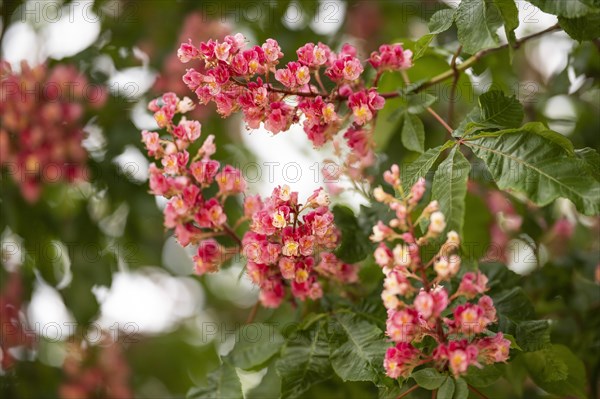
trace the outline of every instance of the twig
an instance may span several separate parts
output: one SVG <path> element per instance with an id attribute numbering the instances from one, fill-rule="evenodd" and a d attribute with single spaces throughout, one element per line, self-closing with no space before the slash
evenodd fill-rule
<path id="1" fill-rule="evenodd" d="M 479 396 L 484 399 L 489 399 L 488 397 L 472 386 L 468 384 L 469 385 L 467 385 L 470 390 Z"/>
<path id="2" fill-rule="evenodd" d="M 439 116 L 431 107 L 427 107 L 427 111 L 447 130 L 451 135 L 453 131 L 454 131 L 450 125 Z"/>
<path id="3" fill-rule="evenodd" d="M 325 86 L 324 86 L 320 77 L 320 75 L 319 70 L 315 70 L 314 73 L 315 79 L 317 82 L 320 88 L 323 92 L 326 92 Z"/>
<path id="4" fill-rule="evenodd" d="M 260 306 L 260 302 L 258 300 L 252 308 L 247 318 L 246 323 L 247 324 L 248 324 L 252 323 L 255 317 Z"/>
<path id="5" fill-rule="evenodd" d="M 451 134 L 452 134 L 453 130 L 434 110 L 430 107 L 426 107 L 427 111 L 432 115 L 433 115 L 436 120 L 442 124 L 447 131 Z M 406 85 L 410 85 L 410 81 L 406 71 L 402 70 L 401 74 Z"/>
<path id="6" fill-rule="evenodd" d="M 499 46 L 481 50 L 470 57 L 463 62 L 442 73 L 437 75 L 430 79 L 408 90 L 403 94 L 420 92 L 432 86 L 442 82 L 455 76 L 459 73 L 468 69 L 486 55 L 509 47 L 510 43 L 506 43 Z M 273 92 L 304 97 L 314 97 L 318 96 L 327 97 L 329 93 L 319 92 L 300 92 L 274 87 L 268 84 L 268 90 Z M 558 23 L 546 29 L 521 38 L 514 43 L 513 48 L 518 49 L 526 42 L 530 40 L 554 31 L 562 29 Z M 393 98 L 402 95 L 397 91 L 379 94 L 385 98 Z M 348 97 L 337 94 L 333 99 L 340 101 Z M 246 83 L 232 79 L 232 81 L 241 86 L 246 86 Z"/>
<path id="7" fill-rule="evenodd" d="M 454 74 L 450 92 L 448 110 L 448 122 L 451 126 L 453 124 L 453 120 L 455 104 L 456 96 L 456 90 L 460 75 L 460 71 L 456 67 L 456 61 L 462 50 L 462 46 L 459 46 L 457 50 L 454 54 L 451 61 L 451 67 Z"/>
<path id="8" fill-rule="evenodd" d="M 509 47 L 509 43 L 506 43 L 497 47 L 481 50 L 456 67 L 457 71 L 463 71 L 469 68 L 487 54 L 501 50 Z M 454 75 L 454 71 L 451 69 L 432 78 L 410 91 L 416 93 L 450 78 Z M 524 37 L 516 41 L 514 47 L 516 49 L 520 47 L 524 43 L 530 40 L 538 37 L 550 32 L 552 32 L 560 29 L 560 25 L 556 24 L 546 29 Z"/>
<path id="9" fill-rule="evenodd" d="M 406 391 L 401 394 L 396 398 L 399 399 L 403 398 L 412 392 L 419 388 L 419 385 L 414 385 Z"/>
<path id="10" fill-rule="evenodd" d="M 221 227 L 223 227 L 223 229 L 226 233 L 228 235 L 241 247 L 242 245 L 242 241 L 238 235 L 235 232 L 228 224 L 225 224 Z"/>

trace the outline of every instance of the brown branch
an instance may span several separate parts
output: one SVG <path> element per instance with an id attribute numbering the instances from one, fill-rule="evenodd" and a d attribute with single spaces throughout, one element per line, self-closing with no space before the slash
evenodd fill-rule
<path id="1" fill-rule="evenodd" d="M 226 234 L 232 238 L 241 248 L 242 245 L 242 241 L 238 235 L 235 232 L 228 224 L 224 224 L 222 227 Z"/>
<path id="2" fill-rule="evenodd" d="M 412 392 L 419 388 L 419 385 L 414 385 L 406 391 L 401 394 L 396 398 L 399 399 L 403 398 Z"/>
<path id="3" fill-rule="evenodd" d="M 247 318 L 246 323 L 247 324 L 249 324 L 253 322 L 258 310 L 260 306 L 260 302 L 258 300 L 252 308 Z"/>
<path id="4" fill-rule="evenodd" d="M 438 115 L 431 107 L 427 107 L 427 110 L 451 135 L 454 130 L 451 126 Z"/>
<path id="5" fill-rule="evenodd" d="M 506 43 L 497 47 L 481 50 L 456 67 L 457 71 L 463 71 L 469 68 L 487 54 L 505 49 L 505 48 L 509 47 L 509 43 Z M 451 69 L 434 77 L 412 90 L 410 91 L 416 93 L 450 78 L 454 75 L 454 71 Z M 550 32 L 552 32 L 560 29 L 560 25 L 556 24 L 546 29 L 524 37 L 516 41 L 513 48 L 518 49 L 521 45 L 530 40 L 538 37 Z"/>
<path id="6" fill-rule="evenodd" d="M 489 399 L 488 397 L 472 386 L 471 385 L 467 385 L 470 390 L 479 396 L 483 399 Z"/>
<path id="7" fill-rule="evenodd" d="M 499 46 L 481 50 L 470 57 L 460 64 L 454 66 L 448 70 L 435 76 L 427 81 L 422 83 L 407 91 L 407 93 L 417 93 L 453 77 L 461 72 L 466 70 L 482 58 L 488 54 L 502 50 L 509 47 L 510 43 L 506 43 Z M 289 95 L 294 95 L 302 97 L 317 97 L 315 96 L 327 97 L 329 93 L 317 92 L 299 92 L 291 90 L 273 87 L 272 85 L 268 85 L 267 90 L 274 92 Z M 533 39 L 554 31 L 562 29 L 556 24 L 546 29 L 521 38 L 514 43 L 513 48 L 518 49 L 526 42 Z M 379 93 L 383 98 L 393 98 L 402 95 L 398 90 L 393 92 Z M 337 94 L 332 100 L 343 100 L 348 97 Z M 232 79 L 233 82 L 242 86 L 247 86 L 246 83 Z"/>
<path id="8" fill-rule="evenodd" d="M 456 90 L 460 75 L 461 72 L 457 69 L 456 64 L 457 59 L 460 54 L 462 50 L 462 46 L 459 46 L 457 50 L 454 54 L 451 61 L 451 68 L 453 71 L 453 79 L 450 92 L 448 110 L 448 124 L 453 125 L 453 120 L 454 112 L 456 97 Z"/>

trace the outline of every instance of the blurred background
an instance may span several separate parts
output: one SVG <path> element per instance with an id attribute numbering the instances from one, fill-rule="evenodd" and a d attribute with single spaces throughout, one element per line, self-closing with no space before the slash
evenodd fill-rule
<path id="1" fill-rule="evenodd" d="M 127 0 L 69 1 L 1 1 L 1 57 L 8 65 L 2 71 L 0 158 L 2 165 L 0 204 L 2 352 L 0 378 L 1 397 L 121 397 L 160 398 L 184 396 L 190 387 L 201 384 L 235 342 L 235 331 L 246 319 L 258 295 L 243 273 L 243 264 L 235 261 L 220 273 L 200 278 L 192 275 L 191 252 L 180 247 L 162 226 L 162 200 L 148 194 L 146 157 L 140 142 L 140 130 L 157 128 L 146 102 L 166 91 L 192 96 L 180 79 L 186 68 L 175 56 L 180 43 L 191 38 L 195 43 L 241 31 L 252 45 L 276 37 L 285 53 L 284 62 L 295 59 L 295 50 L 305 43 L 321 41 L 336 49 L 349 41 L 366 57 L 382 43 L 402 42 L 409 49 L 428 31 L 427 22 L 435 11 L 457 5 L 457 1 L 205 1 Z M 466 239 L 475 243 L 475 256 L 483 256 L 493 243 L 495 258 L 523 276 L 521 283 L 535 299 L 538 314 L 558 319 L 553 335 L 585 358 L 590 373 L 597 376 L 600 344 L 592 331 L 600 328 L 598 287 L 593 280 L 598 257 L 598 220 L 577 215 L 570 203 L 562 200 L 542 212 L 475 185 L 469 194 Z M 518 97 L 525 107 L 527 120 L 541 120 L 573 141 L 576 147 L 599 148 L 600 60 L 597 46 L 590 42 L 578 43 L 559 31 L 530 42 L 513 55 L 503 50 L 485 58 L 459 80 L 455 109 L 460 117 L 476 105 L 476 96 L 494 86 Z M 303 197 L 324 184 L 319 170 L 333 149 L 314 150 L 299 125 L 274 137 L 262 129 L 247 131 L 240 117 L 220 119 L 210 106 L 194 110 L 206 134 L 215 134 L 218 148 L 217 159 L 241 168 L 255 193 L 268 194 L 276 184 L 287 183 Z M 383 111 L 376 135 L 382 165 L 410 161 L 418 155 L 402 148 L 392 99 Z M 457 44 L 455 27 L 435 38 L 434 45 L 408 74 L 413 82 L 446 71 Z M 377 393 L 370 384 L 329 382 L 313 388 L 306 397 L 376 397 Z M 518 3 L 520 22 L 517 38 L 555 25 L 556 19 L 524 1 Z M 265 370 L 241 376 L 247 397 L 269 397 L 256 388 L 280 383 Z M 295 320 L 297 310 L 285 305 L 276 311 L 260 309 L 257 320 L 284 323 Z M 445 132 L 425 116 L 426 148 L 443 143 Z M 448 111 L 448 83 L 429 89 L 441 100 L 433 106 L 442 116 Z M 358 210 L 362 201 L 348 189 L 334 199 Z M 361 272 L 366 284 L 379 285 L 368 259 Z M 399 87 L 399 77 L 385 75 L 380 85 L 384 91 Z M 26 82 L 27 91 L 21 92 L 9 82 Z M 509 383 L 506 397 L 529 394 L 512 391 Z M 69 168 L 53 169 L 57 163 L 69 163 Z"/>

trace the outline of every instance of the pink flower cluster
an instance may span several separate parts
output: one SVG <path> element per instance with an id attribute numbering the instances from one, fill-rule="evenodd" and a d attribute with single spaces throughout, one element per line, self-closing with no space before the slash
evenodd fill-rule
<path id="1" fill-rule="evenodd" d="M 91 84 L 74 66 L 58 65 L 52 68 L 42 65 L 32 68 L 26 62 L 22 62 L 20 72 L 13 71 L 8 63 L 3 61 L 0 65 L 0 117 L 2 121 L 0 129 L 0 168 L 6 169 L 13 179 L 20 187 L 23 197 L 30 203 L 36 202 L 40 196 L 43 185 L 60 182 L 70 182 L 87 178 L 87 153 L 81 144 L 84 136 L 81 120 L 86 106 L 100 106 L 106 101 L 107 93 L 101 86 Z"/>
<path id="2" fill-rule="evenodd" d="M 439 238 L 446 230 L 446 221 L 436 201 L 429 203 L 414 222 L 411 215 L 421 200 L 425 191 L 425 180 L 420 178 L 406 194 L 401 187 L 399 168 L 395 165 L 384 174 L 384 180 L 400 193 L 400 198 L 396 198 L 379 187 L 374 190 L 375 199 L 385 204 L 394 212 L 394 217 L 387 225 L 381 221 L 374 226 L 371 240 L 380 243 L 374 254 L 376 263 L 381 266 L 385 275 L 382 299 L 388 311 L 386 334 L 396 345 L 387 351 L 384 363 L 387 375 L 393 378 L 408 378 L 416 366 L 431 363 L 440 371 L 449 370 L 455 377 L 465 374 L 469 366 L 481 367 L 486 364 L 507 361 L 509 354 L 510 342 L 500 333 L 491 332 L 488 327 L 497 320 L 495 307 L 491 298 L 486 295 L 488 278 L 479 271 L 464 273 L 459 280 L 458 287 L 452 292 L 449 282 L 460 275 L 460 258 L 457 253 L 460 242 L 458 234 L 453 231 L 447 232 L 445 241 L 435 256 L 425 262 L 421 257 L 421 247 Z M 420 341 L 426 336 L 433 337 L 437 342 L 437 347 L 428 353 L 412 344 Z M 417 227 L 421 221 L 428 221 L 426 230 L 418 238 Z"/>
<path id="3" fill-rule="evenodd" d="M 193 109 L 194 105 L 189 98 L 180 99 L 173 93 L 166 93 L 161 97 L 151 101 L 148 108 L 153 112 L 158 125 L 166 129 L 168 136 L 161 137 L 158 132 L 142 131 L 142 138 L 149 155 L 160 161 L 162 168 L 153 163 L 150 167 L 150 190 L 152 194 L 170 199 L 164 210 L 164 224 L 166 228 L 173 229 L 180 245 L 199 244 L 199 249 L 195 259 L 197 273 L 215 270 L 227 255 L 223 253 L 221 246 L 214 240 L 215 236 L 233 233 L 227 224 L 227 216 L 224 211 L 224 203 L 227 197 L 244 192 L 246 188 L 246 183 L 239 170 L 227 164 L 222 169 L 219 162 L 211 158 L 216 151 L 213 135 L 209 135 L 193 156 L 188 151 L 189 145 L 200 139 L 202 127 L 199 122 L 181 117 L 175 122 L 176 115 L 182 115 Z M 209 198 L 204 192 L 214 186 L 218 187 L 216 195 Z"/>
<path id="4" fill-rule="evenodd" d="M 276 40 L 268 39 L 263 45 L 246 48 L 245 38 L 240 34 L 226 36 L 223 41 L 208 40 L 197 47 L 190 41 L 182 44 L 178 51 L 179 58 L 184 63 L 194 60 L 204 60 L 205 71 L 201 72 L 191 67 L 182 78 L 185 83 L 196 94 L 201 104 L 214 102 L 220 115 L 226 117 L 237 111 L 241 111 L 248 128 L 258 128 L 262 122 L 266 129 L 275 134 L 289 129 L 290 125 L 301 121 L 308 138 L 317 147 L 331 140 L 341 129 L 343 124 L 349 122 L 349 130 L 345 136 L 352 151 L 368 155 L 355 157 L 349 162 L 364 161 L 363 168 L 371 165 L 373 160 L 372 151 L 373 144 L 372 135 L 373 125 L 366 130 L 365 126 L 374 120 L 378 111 L 383 107 L 385 100 L 374 88 L 367 88 L 363 78 L 364 68 L 363 62 L 357 57 L 357 49 L 346 43 L 337 54 L 325 44 L 307 43 L 296 51 L 298 60 L 289 62 L 285 67 L 276 69 L 283 54 Z M 377 79 L 384 70 L 401 70 L 410 67 L 412 54 L 397 44 L 381 47 L 379 52 L 373 53 L 369 60 L 376 70 Z M 271 76 L 282 86 L 277 88 L 269 81 Z M 322 81 L 326 77 L 331 82 L 326 86 Z"/>
<path id="5" fill-rule="evenodd" d="M 244 215 L 233 228 L 229 226 L 224 204 L 227 197 L 246 192 L 246 183 L 239 170 L 230 165 L 221 166 L 212 156 L 216 151 L 214 136 L 209 135 L 193 155 L 188 152 L 191 144 L 199 140 L 202 128 L 200 123 L 177 115 L 188 113 L 194 106 L 189 98 L 181 99 L 172 93 L 167 93 L 148 104 L 158 125 L 166 129 L 168 136 L 161 137 L 158 132 L 142 131 L 142 138 L 149 155 L 160 161 L 160 166 L 150 164 L 150 192 L 169 199 L 164 210 L 164 226 L 174 230 L 174 235 L 183 247 L 191 244 L 199 246 L 194 258 L 196 274 L 203 274 L 216 271 L 223 262 L 241 251 L 247 259 L 247 272 L 253 282 L 260 287 L 260 300 L 265 307 L 278 307 L 283 300 L 288 286 L 293 296 L 302 300 L 322 297 L 322 289 L 318 277 L 342 283 L 354 282 L 357 278 L 355 267 L 339 260 L 331 251 L 337 247 L 340 234 L 334 223 L 333 215 L 328 207 L 329 199 L 324 190 L 318 189 L 309 197 L 304 205 L 298 202 L 298 193 L 291 191 L 289 186 L 276 187 L 271 196 L 263 200 L 260 196 L 246 196 L 243 203 Z M 237 244 L 238 248 L 225 248 L 215 238 L 224 235 L 230 236 Z M 245 221 L 250 221 L 250 229 L 240 240 L 234 230 Z M 207 194 L 210 189 L 217 192 L 212 197 Z M 219 51 L 227 51 L 225 46 Z"/>
<path id="6" fill-rule="evenodd" d="M 66 355 L 62 368 L 64 379 L 58 388 L 59 397 L 65 399 L 78 399 L 100 397 L 111 399 L 126 399 L 134 397 L 131 381 L 132 372 L 124 353 L 121 343 L 113 341 L 107 332 L 102 332 L 101 345 L 91 345 L 85 341 L 81 342 L 72 340 L 67 343 Z"/>
<path id="7" fill-rule="evenodd" d="M 298 203 L 298 193 L 290 191 L 288 185 L 274 188 L 272 195 L 263 201 L 257 196 L 247 196 L 244 203 L 245 216 L 251 220 L 250 229 L 243 237 L 243 254 L 248 259 L 247 270 L 252 281 L 260 287 L 260 300 L 264 307 L 278 307 L 284 299 L 287 286 L 295 298 L 302 300 L 320 298 L 323 292 L 318 276 L 342 283 L 351 283 L 357 280 L 356 268 L 339 260 L 331 251 L 337 247 L 340 234 L 334 224 L 333 215 L 328 209 L 329 199 L 322 189 L 317 190 L 309 197 L 304 205 Z"/>

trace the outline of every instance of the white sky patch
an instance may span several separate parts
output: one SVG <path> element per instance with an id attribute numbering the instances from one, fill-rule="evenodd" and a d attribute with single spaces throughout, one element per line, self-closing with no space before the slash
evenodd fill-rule
<path id="1" fill-rule="evenodd" d="M 577 118 L 577 112 L 572 100 L 566 95 L 552 96 L 547 102 L 544 109 L 544 113 L 548 118 L 555 119 L 555 121 L 550 121 L 548 124 L 551 129 L 559 132 L 565 135 L 570 135 L 573 131 L 575 127 Z"/>
<path id="2" fill-rule="evenodd" d="M 107 85 L 112 93 L 122 96 L 130 100 L 134 100 L 140 97 L 150 89 L 154 83 L 157 73 L 146 67 L 132 67 L 117 71 L 108 78 Z"/>
<path id="3" fill-rule="evenodd" d="M 94 293 L 100 303 L 101 311 L 98 323 L 106 329 L 118 322 L 120 329 L 128 323 L 132 323 L 139 333 L 155 334 L 169 331 L 176 327 L 181 321 L 194 315 L 204 305 L 204 294 L 199 284 L 193 279 L 181 277 L 172 277 L 162 270 L 155 268 L 144 268 L 134 272 L 120 272 L 113 274 L 112 287 L 94 287 Z"/>
<path id="4" fill-rule="evenodd" d="M 58 291 L 46 283 L 38 279 L 27 311 L 28 320 L 31 328 L 41 335 L 53 341 L 66 340 L 73 331 L 73 316 L 66 307 Z"/>
<path id="5" fill-rule="evenodd" d="M 0 253 L 2 265 L 9 272 L 17 272 L 25 260 L 26 252 L 24 246 L 24 239 L 15 233 L 7 226 L 0 237 Z"/>
<path id="6" fill-rule="evenodd" d="M 132 145 L 127 145 L 122 153 L 118 156 L 114 158 L 113 162 L 118 166 L 121 173 L 122 173 L 130 180 L 137 183 L 142 183 L 148 180 L 148 173 L 149 161 L 140 151 L 140 150 Z"/>
<path id="7" fill-rule="evenodd" d="M 282 17 L 282 22 L 288 29 L 293 30 L 301 30 L 307 25 L 308 21 L 308 16 L 306 12 L 299 2 L 294 0 L 290 2 L 286 11 Z"/>
<path id="8" fill-rule="evenodd" d="M 29 23 L 17 22 L 9 26 L 2 41 L 2 58 L 10 63 L 16 70 L 21 60 L 25 60 L 31 65 L 36 65 L 43 62 L 44 58 L 39 51 L 37 36 L 35 30 Z"/>
<path id="9" fill-rule="evenodd" d="M 507 249 L 508 255 L 507 253 L 508 262 L 507 267 L 514 272 L 521 275 L 526 275 L 534 271 L 538 264 L 537 258 L 533 249 L 526 241 L 519 239 L 514 239 L 509 242 Z"/>
<path id="10" fill-rule="evenodd" d="M 47 19 L 47 23 L 41 30 L 41 36 L 43 40 L 45 56 L 56 59 L 72 56 L 84 50 L 95 42 L 100 32 L 100 19 L 92 10 L 93 1 L 76 1 L 61 8 L 60 13 Z M 41 8 L 42 12 L 45 8 L 43 3 Z"/>
<path id="11" fill-rule="evenodd" d="M 219 273 L 209 274 L 206 277 L 206 282 L 210 290 L 217 296 L 223 299 L 231 301 L 237 306 L 243 308 L 248 308 L 254 305 L 257 299 L 258 289 L 250 280 L 246 273 L 242 271 L 242 264 L 234 264 L 228 268 L 220 270 Z"/>
<path id="12" fill-rule="evenodd" d="M 269 132 L 262 126 L 258 129 L 247 131 L 243 120 L 241 124 L 243 144 L 256 155 L 256 164 L 238 165 L 249 184 L 249 191 L 264 196 L 270 196 L 274 187 L 285 184 L 289 185 L 292 191 L 298 191 L 300 203 L 310 196 L 319 187 L 325 188 L 325 180 L 322 174 L 325 158 L 337 161 L 334 156 L 331 144 L 324 146 L 320 149 L 314 149 L 312 143 L 308 140 L 301 124 L 293 124 L 289 130 L 275 135 Z M 356 210 L 360 204 L 367 203 L 356 192 L 349 190 L 350 184 L 340 180 L 339 185 L 346 189 L 338 199 L 332 198 L 334 202 L 340 201 L 345 203 Z"/>
<path id="13" fill-rule="evenodd" d="M 310 23 L 310 27 L 315 33 L 323 35 L 331 35 L 338 31 L 342 24 L 345 18 L 346 8 L 346 3 L 338 0 L 320 0 L 316 14 L 312 19 Z"/>
<path id="14" fill-rule="evenodd" d="M 142 99 L 136 103 L 133 107 L 131 111 L 131 119 L 134 124 L 138 130 L 155 130 L 159 128 L 151 112 L 147 108 L 148 101 Z"/>

